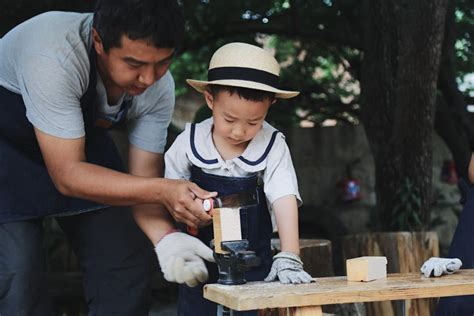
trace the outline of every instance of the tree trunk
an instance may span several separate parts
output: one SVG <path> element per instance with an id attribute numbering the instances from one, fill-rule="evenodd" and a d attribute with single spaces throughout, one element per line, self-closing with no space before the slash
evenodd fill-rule
<path id="1" fill-rule="evenodd" d="M 459 90 L 456 82 L 455 65 L 455 53 L 454 48 L 456 37 L 455 13 L 456 1 L 450 0 L 448 6 L 446 18 L 444 39 L 442 49 L 442 54 L 438 82 L 438 87 L 441 92 L 436 107 L 435 130 L 445 142 L 453 155 L 458 176 L 462 178 L 467 179 L 468 166 L 471 154 L 470 139 L 474 139 L 474 125 L 467 110 L 464 97 Z"/>
<path id="2" fill-rule="evenodd" d="M 362 91 L 362 118 L 374 157 L 376 169 L 375 173 L 379 228 L 386 231 L 390 227 L 392 212 L 396 203 L 396 193 L 407 178 L 412 182 L 419 193 L 420 203 L 419 215 L 424 225 L 428 223 L 431 198 L 432 158 L 432 135 L 436 87 L 447 4 L 448 0 L 389 0 L 385 1 L 367 0 L 364 7 L 368 11 L 365 32 L 361 85 Z"/>

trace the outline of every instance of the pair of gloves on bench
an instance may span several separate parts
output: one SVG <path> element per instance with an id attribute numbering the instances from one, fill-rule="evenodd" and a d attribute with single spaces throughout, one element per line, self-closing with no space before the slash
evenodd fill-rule
<path id="1" fill-rule="evenodd" d="M 457 271 L 461 268 L 462 264 L 461 260 L 457 258 L 446 258 L 432 257 L 424 262 L 420 270 L 424 275 L 426 277 L 438 277 L 444 274 L 451 274 Z"/>
<path id="2" fill-rule="evenodd" d="M 206 267 L 204 261 L 214 262 L 213 254 L 211 249 L 198 239 L 187 234 L 175 231 L 164 236 L 155 246 L 155 250 L 165 279 L 170 282 L 184 283 L 189 286 L 193 287 L 208 279 L 208 272 Z M 281 283 L 290 284 L 309 283 L 312 279 L 310 275 L 303 270 L 303 264 L 298 255 L 290 252 L 281 252 L 273 257 L 273 262 L 270 273 L 264 280 L 268 282 L 278 279 Z"/>

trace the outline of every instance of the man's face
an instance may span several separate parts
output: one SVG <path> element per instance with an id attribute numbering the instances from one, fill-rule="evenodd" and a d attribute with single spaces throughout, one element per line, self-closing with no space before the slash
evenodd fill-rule
<path id="1" fill-rule="evenodd" d="M 94 43 L 97 53 L 98 69 L 107 91 L 108 95 L 119 96 L 125 92 L 131 95 L 138 95 L 144 92 L 150 86 L 164 75 L 168 69 L 174 55 L 174 48 L 158 48 L 154 46 L 147 41 L 142 39 L 138 40 L 132 40 L 123 34 L 121 41 L 121 47 L 111 47 L 108 52 L 104 51 L 100 37 L 96 39 L 97 34 L 94 29 Z"/>

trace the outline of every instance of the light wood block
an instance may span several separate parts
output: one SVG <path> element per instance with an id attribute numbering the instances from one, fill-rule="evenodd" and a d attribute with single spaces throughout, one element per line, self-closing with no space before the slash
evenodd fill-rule
<path id="1" fill-rule="evenodd" d="M 229 253 L 221 249 L 221 242 L 224 241 L 241 240 L 242 238 L 240 216 L 240 208 L 222 208 L 218 209 L 213 209 L 213 221 L 214 241 L 215 253 Z"/>
<path id="2" fill-rule="evenodd" d="M 347 276 L 348 281 L 365 281 L 363 282 L 371 281 L 379 279 L 386 278 L 387 274 L 387 258 L 383 256 L 366 256 L 362 257 L 354 258 L 346 260 L 346 264 Z"/>
<path id="3" fill-rule="evenodd" d="M 333 277 L 317 278 L 315 283 L 296 285 L 285 285 L 278 282 L 252 282 L 242 285 L 233 285 L 209 284 L 204 287 L 204 297 L 212 301 L 235 310 L 252 310 L 257 309 L 314 306 L 360 302 L 369 302 L 453 296 L 468 295 L 474 295 L 474 269 L 466 269 L 451 275 L 447 275 L 437 278 L 425 278 L 421 273 L 401 274 L 389 274 L 387 278 L 368 282 L 349 282 L 346 277 Z"/>

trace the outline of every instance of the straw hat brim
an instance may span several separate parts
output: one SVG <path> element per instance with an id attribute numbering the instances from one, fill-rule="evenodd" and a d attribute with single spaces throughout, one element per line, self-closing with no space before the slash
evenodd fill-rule
<path id="1" fill-rule="evenodd" d="M 297 91 L 290 91 L 277 89 L 268 85 L 252 81 L 240 80 L 228 80 L 230 79 L 223 80 L 207 81 L 203 81 L 191 79 L 186 79 L 186 82 L 199 92 L 202 93 L 206 90 L 206 86 L 210 84 L 219 85 L 223 85 L 227 86 L 248 88 L 258 90 L 266 91 L 275 93 L 275 98 L 288 99 L 296 96 L 300 93 Z"/>

